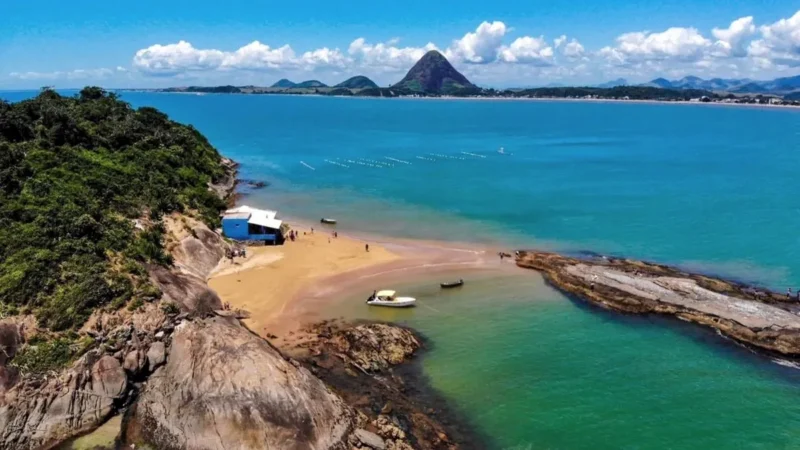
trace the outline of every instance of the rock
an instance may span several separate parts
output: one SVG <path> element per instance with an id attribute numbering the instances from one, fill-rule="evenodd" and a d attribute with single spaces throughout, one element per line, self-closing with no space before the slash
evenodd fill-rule
<path id="1" fill-rule="evenodd" d="M 159 366 L 165 362 L 166 358 L 166 353 L 165 344 L 162 342 L 154 342 L 150 347 L 147 352 L 148 367 L 151 372 L 155 370 Z"/>
<path id="2" fill-rule="evenodd" d="M 384 370 L 390 366 L 401 363 L 413 354 L 421 345 L 412 332 L 403 328 L 382 324 L 364 324 L 343 330 L 332 338 L 331 342 L 338 351 L 347 355 L 364 370 L 377 372 Z"/>
<path id="3" fill-rule="evenodd" d="M 363 445 L 376 450 L 384 450 L 386 446 L 383 439 L 379 436 L 369 431 L 362 429 L 355 429 L 354 434 L 355 438 Z"/>
<path id="4" fill-rule="evenodd" d="M 232 318 L 211 317 L 183 323 L 174 331 L 168 361 L 154 372 L 129 411 L 121 437 L 124 444 L 138 443 L 161 449 L 181 448 L 202 449 L 261 449 L 266 448 L 309 449 L 341 448 L 354 426 L 355 414 L 343 401 L 307 370 L 294 367 L 273 347 Z"/>
<path id="5" fill-rule="evenodd" d="M 387 402 L 382 408 L 380 412 L 382 415 L 389 414 L 392 412 L 392 406 L 390 402 Z"/>
<path id="6" fill-rule="evenodd" d="M 135 375 L 141 372 L 145 365 L 146 361 L 146 356 L 143 351 L 137 350 L 132 350 L 126 354 L 123 364 L 123 368 L 128 372 Z"/>
<path id="7" fill-rule="evenodd" d="M 61 441 L 90 430 L 104 422 L 115 410 L 115 406 L 127 393 L 128 385 L 125 372 L 119 362 L 109 355 L 98 356 L 98 352 L 89 352 L 57 377 L 50 378 L 41 384 L 22 381 L 0 398 L 0 448 L 21 449 L 50 448 Z"/>
<path id="8" fill-rule="evenodd" d="M 406 433 L 400 428 L 386 415 L 380 415 L 372 424 L 376 428 L 379 435 L 387 439 L 406 439 Z"/>
<path id="9" fill-rule="evenodd" d="M 578 259 L 547 252 L 519 252 L 517 266 L 542 271 L 546 279 L 560 289 L 606 309 L 627 313 L 644 314 L 655 313 L 669 315 L 714 329 L 722 334 L 753 348 L 800 360 L 800 318 L 797 314 L 797 302 L 787 302 L 784 296 L 728 281 L 685 272 L 671 267 L 633 260 L 610 258 Z"/>
<path id="10" fill-rule="evenodd" d="M 157 339 L 162 339 L 164 335 L 164 332 L 162 331 L 160 331 L 156 333 L 154 337 Z"/>

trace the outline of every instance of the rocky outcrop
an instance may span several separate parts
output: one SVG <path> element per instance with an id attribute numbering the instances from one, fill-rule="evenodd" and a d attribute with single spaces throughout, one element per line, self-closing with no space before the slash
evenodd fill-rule
<path id="1" fill-rule="evenodd" d="M 253 449 L 257 448 L 312 449 L 342 448 L 354 425 L 354 413 L 345 403 L 307 370 L 294 366 L 266 341 L 244 328 L 236 319 L 216 317 L 182 323 L 174 333 L 168 362 L 155 372 L 126 418 L 123 441 L 138 446 L 142 444 L 161 449 Z"/>
<path id="2" fill-rule="evenodd" d="M 127 377 L 119 361 L 98 351 L 92 351 L 83 356 L 72 368 L 53 378 L 33 383 L 22 383 L 7 393 L 0 408 L 0 449 L 47 448 L 76 434 L 92 429 L 107 419 L 116 408 L 117 404 L 125 398 L 128 387 Z"/>
<path id="3" fill-rule="evenodd" d="M 443 400 L 434 392 L 429 390 L 417 366 L 408 363 L 423 345 L 412 330 L 393 325 L 374 323 L 355 324 L 323 322 L 307 329 L 310 336 L 288 352 L 297 354 L 300 361 L 327 384 L 350 405 L 357 410 L 358 416 L 355 430 L 347 440 L 352 448 L 397 450 L 415 448 L 423 449 L 486 448 L 476 437 L 468 426 L 460 427 L 456 423 L 463 423 L 450 415 Z"/>
<path id="4" fill-rule="evenodd" d="M 81 332 L 95 339 L 96 346 L 69 367 L 57 373 L 25 377 L 0 392 L 0 449 L 33 449 L 48 448 L 70 438 L 92 430 L 126 406 L 137 394 L 139 381 L 146 379 L 157 365 L 158 356 L 165 358 L 172 330 L 186 318 L 175 314 L 167 315 L 157 304 L 149 304 L 133 314 L 125 310 L 112 313 L 95 314 Z"/>
<path id="5" fill-rule="evenodd" d="M 644 314 L 653 313 L 669 315 L 714 329 L 739 342 L 758 350 L 800 360 L 800 305 L 781 295 L 762 289 L 712 277 L 684 272 L 671 267 L 632 260 L 603 257 L 580 259 L 544 252 L 518 252 L 517 264 L 521 267 L 534 269 L 543 273 L 546 279 L 559 289 L 607 309 L 627 313 Z"/>

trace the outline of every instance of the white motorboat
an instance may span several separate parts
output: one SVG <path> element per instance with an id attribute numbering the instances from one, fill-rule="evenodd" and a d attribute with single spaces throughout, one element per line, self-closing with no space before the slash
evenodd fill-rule
<path id="1" fill-rule="evenodd" d="M 417 299 L 410 297 L 396 297 L 396 291 L 390 290 L 382 290 L 377 292 L 368 299 L 366 303 L 373 306 L 398 307 L 413 307 Z"/>

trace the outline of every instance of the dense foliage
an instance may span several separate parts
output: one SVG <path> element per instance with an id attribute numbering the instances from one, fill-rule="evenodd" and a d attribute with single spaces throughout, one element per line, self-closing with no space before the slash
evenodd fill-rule
<path id="1" fill-rule="evenodd" d="M 626 97 L 632 100 L 688 100 L 704 96 L 715 98 L 719 96 L 708 91 L 692 89 L 669 89 L 646 86 L 618 86 L 610 88 L 580 87 L 560 87 L 528 89 L 521 91 L 514 92 L 512 96 L 521 97 L 576 98 L 594 96 L 605 98 L 621 99 Z"/>
<path id="2" fill-rule="evenodd" d="M 143 264 L 171 264 L 171 259 L 164 253 L 162 215 L 174 211 L 191 211 L 214 226 L 222 201 L 207 189 L 207 183 L 224 176 L 219 154 L 196 129 L 173 122 L 157 109 L 146 107 L 135 109 L 112 94 L 93 87 L 84 89 L 72 99 L 44 89 L 36 98 L 13 104 L 0 101 L 0 313 L 33 312 L 43 326 L 56 330 L 70 329 L 83 323 L 93 309 L 107 305 L 118 307 L 133 299 L 145 300 L 160 293 L 148 283 Z M 145 224 L 143 230 L 136 228 L 134 218 Z"/>

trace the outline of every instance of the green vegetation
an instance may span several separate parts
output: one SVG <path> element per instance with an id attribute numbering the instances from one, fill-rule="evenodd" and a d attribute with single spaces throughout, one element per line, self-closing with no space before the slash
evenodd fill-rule
<path id="1" fill-rule="evenodd" d="M 327 85 L 317 80 L 308 80 L 296 84 L 296 85 L 292 87 L 301 88 L 322 88 L 327 87 Z"/>
<path id="2" fill-rule="evenodd" d="M 19 369 L 23 374 L 42 374 L 62 368 L 93 346 L 95 340 L 85 337 L 75 340 L 65 337 L 60 337 L 49 341 L 33 340 L 25 345 L 12 361 L 12 365 Z"/>
<path id="3" fill-rule="evenodd" d="M 622 99 L 627 98 L 633 100 L 688 100 L 705 96 L 715 98 L 720 96 L 708 91 L 693 89 L 669 89 L 647 86 L 617 86 L 612 88 L 572 87 L 535 88 L 509 93 L 509 95 L 517 97 L 575 98 L 594 96 L 604 98 Z"/>
<path id="4" fill-rule="evenodd" d="M 148 281 L 144 264 L 170 265 L 172 261 L 163 248 L 164 228 L 160 221 L 162 215 L 176 211 L 193 213 L 215 227 L 218 211 L 225 206 L 207 187 L 207 183 L 224 175 L 219 154 L 196 129 L 173 122 L 155 108 L 144 107 L 136 110 L 113 94 L 96 87 L 87 87 L 72 99 L 44 89 L 37 98 L 13 104 L 0 101 L 0 312 L 33 312 L 42 326 L 58 331 L 71 329 L 81 325 L 94 309 L 106 306 L 120 307 L 133 299 L 148 301 L 161 295 Z"/>
<path id="5" fill-rule="evenodd" d="M 354 76 L 338 84 L 333 87 L 339 88 L 356 89 L 375 88 L 379 86 L 366 76 Z"/>

